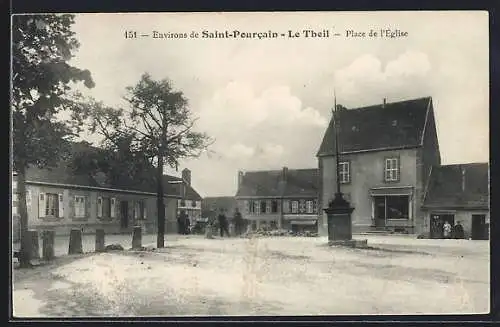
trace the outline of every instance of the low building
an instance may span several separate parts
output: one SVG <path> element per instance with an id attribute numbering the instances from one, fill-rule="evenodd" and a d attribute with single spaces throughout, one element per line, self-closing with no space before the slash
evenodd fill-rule
<path id="1" fill-rule="evenodd" d="M 441 238 L 443 235 L 443 222 L 448 221 L 453 227 L 458 221 L 462 224 L 466 238 L 479 239 L 485 239 L 489 238 L 489 224 L 490 220 L 489 205 L 489 174 L 488 163 L 471 163 L 465 164 L 444 165 L 437 167 L 432 167 L 428 188 L 425 194 L 423 208 L 426 230 L 431 238 Z"/>
<path id="2" fill-rule="evenodd" d="M 280 228 L 297 231 L 307 229 L 317 231 L 319 183 L 319 169 L 290 169 L 284 167 L 280 170 L 238 172 L 238 188 L 236 196 L 237 205 L 244 219 L 248 220 L 253 230 L 265 227 L 271 229 Z"/>
<path id="3" fill-rule="evenodd" d="M 157 230 L 157 217 L 156 184 L 151 180 L 134 181 L 124 178 L 119 182 L 110 184 L 104 174 L 76 174 L 68 160 L 62 160 L 56 167 L 49 169 L 41 169 L 31 166 L 26 173 L 26 201 L 28 213 L 28 228 L 32 230 L 53 230 L 58 234 L 69 234 L 70 229 L 79 228 L 85 233 L 93 233 L 96 228 L 102 228 L 108 233 L 120 233 L 131 232 L 132 228 L 137 225 L 142 226 L 145 232 L 152 233 Z M 164 184 L 165 195 L 164 200 L 166 220 L 166 233 L 176 233 L 176 223 L 177 203 L 182 195 L 178 186 L 166 180 Z M 13 223 L 14 239 L 18 238 L 19 228 L 17 177 L 15 174 L 12 181 Z M 81 143 L 74 143 L 72 151 L 87 151 L 86 145 Z"/>
<path id="4" fill-rule="evenodd" d="M 211 217 L 215 217 L 222 208 L 229 219 L 233 217 L 235 212 L 237 208 L 237 204 L 236 200 L 234 196 L 222 196 L 218 197 L 206 197 L 203 199 L 202 210 L 202 217 L 207 218 Z"/>

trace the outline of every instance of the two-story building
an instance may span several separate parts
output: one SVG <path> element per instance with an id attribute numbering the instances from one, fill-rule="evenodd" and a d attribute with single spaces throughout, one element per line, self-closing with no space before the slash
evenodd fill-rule
<path id="1" fill-rule="evenodd" d="M 244 219 L 249 220 L 253 230 L 265 227 L 273 229 L 280 228 L 297 231 L 307 229 L 317 231 L 319 180 L 318 169 L 289 169 L 284 166 L 281 170 L 238 172 L 238 188 L 236 196 L 237 205 Z"/>
<path id="2" fill-rule="evenodd" d="M 191 223 L 193 224 L 197 221 L 201 221 L 202 219 L 201 213 L 202 209 L 202 198 L 199 194 L 193 187 L 191 183 L 191 171 L 186 168 L 182 170 L 182 177 L 176 177 L 168 175 L 164 175 L 164 183 L 169 183 L 179 185 L 178 189 L 180 193 L 181 197 L 177 201 L 177 217 L 179 217 L 182 211 L 187 215 Z M 177 220 L 168 223 L 171 231 L 177 228 Z"/>
<path id="3" fill-rule="evenodd" d="M 367 231 L 374 229 L 405 231 L 412 233 L 419 233 L 425 230 L 422 208 L 425 190 L 429 181 L 432 166 L 440 166 L 441 162 L 434 113 L 432 98 L 426 97 L 411 100 L 389 103 L 384 100 L 382 104 L 353 109 L 347 109 L 339 105 L 336 110 L 337 124 L 332 117 L 317 154 L 320 174 L 320 208 L 324 209 L 333 198 L 336 191 L 336 179 L 335 136 L 339 134 L 339 174 L 341 190 L 355 208 L 352 215 L 353 232 Z M 325 212 L 320 212 L 320 234 L 325 235 L 327 231 L 327 221 Z M 335 133 L 335 125 L 340 129 Z"/>

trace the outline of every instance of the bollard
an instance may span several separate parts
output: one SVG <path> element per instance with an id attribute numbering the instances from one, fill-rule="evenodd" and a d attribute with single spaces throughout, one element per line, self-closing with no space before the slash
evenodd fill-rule
<path id="1" fill-rule="evenodd" d="M 43 247 L 42 251 L 43 259 L 49 261 L 55 258 L 54 250 L 54 246 L 55 232 L 53 231 L 48 231 L 48 230 L 42 232 L 42 238 L 43 242 L 42 247 Z"/>
<path id="2" fill-rule="evenodd" d="M 104 229 L 96 229 L 95 251 L 96 252 L 104 252 L 105 248 L 105 233 Z"/>
<path id="3" fill-rule="evenodd" d="M 138 249 L 142 247 L 142 228 L 139 226 L 135 226 L 133 229 L 132 248 L 134 249 Z"/>
<path id="4" fill-rule="evenodd" d="M 31 246 L 31 259 L 40 259 L 39 239 L 39 236 L 38 231 L 28 231 L 28 236 L 30 240 Z"/>
<path id="5" fill-rule="evenodd" d="M 82 240 L 82 230 L 80 229 L 72 229 L 70 232 L 69 248 L 68 253 L 70 255 L 75 254 L 79 254 L 83 253 Z"/>

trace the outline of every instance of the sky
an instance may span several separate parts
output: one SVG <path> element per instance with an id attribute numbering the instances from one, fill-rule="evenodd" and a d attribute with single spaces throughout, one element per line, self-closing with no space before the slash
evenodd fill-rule
<path id="1" fill-rule="evenodd" d="M 215 138 L 211 155 L 205 154 L 199 158 L 182 161 L 178 172 L 171 170 L 177 176 L 184 167 L 192 170 L 192 184 L 202 196 L 230 196 L 236 194 L 237 171 L 318 167 L 316 155 L 331 114 L 335 92 L 337 103 L 352 108 L 382 103 L 386 97 L 387 103 L 432 95 L 440 149 L 443 164 L 489 161 L 489 87 L 488 12 L 463 12 L 414 12 L 211 13 L 77 14 L 73 28 L 81 46 L 70 63 L 80 68 L 90 70 L 96 86 L 84 93 L 112 106 L 122 106 L 125 88 L 138 82 L 142 74 L 147 72 L 155 79 L 169 79 L 189 100 L 190 109 L 198 119 L 194 128 Z M 299 33 L 299 38 L 189 38 L 190 33 L 225 31 Z M 329 38 L 304 38 L 304 29 L 318 31 L 329 30 Z M 370 30 L 379 32 L 389 29 L 401 37 L 368 37 Z M 165 34 L 187 34 L 188 38 L 152 38 L 153 31 Z M 125 31 L 137 31 L 137 39 L 125 39 Z M 346 37 L 347 29 L 357 34 L 365 32 L 365 37 Z M 98 140 L 96 136 L 87 134 L 81 137 L 90 142 Z"/>

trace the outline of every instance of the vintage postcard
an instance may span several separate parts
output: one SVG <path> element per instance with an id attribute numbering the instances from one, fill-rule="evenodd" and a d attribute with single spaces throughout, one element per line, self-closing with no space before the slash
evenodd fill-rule
<path id="1" fill-rule="evenodd" d="M 486 11 L 376 11 L 368 12 L 122 13 L 12 15 L 12 140 L 12 316 L 16 318 L 64 317 L 382 315 L 486 314 L 490 312 L 489 181 L 489 17 Z"/>

